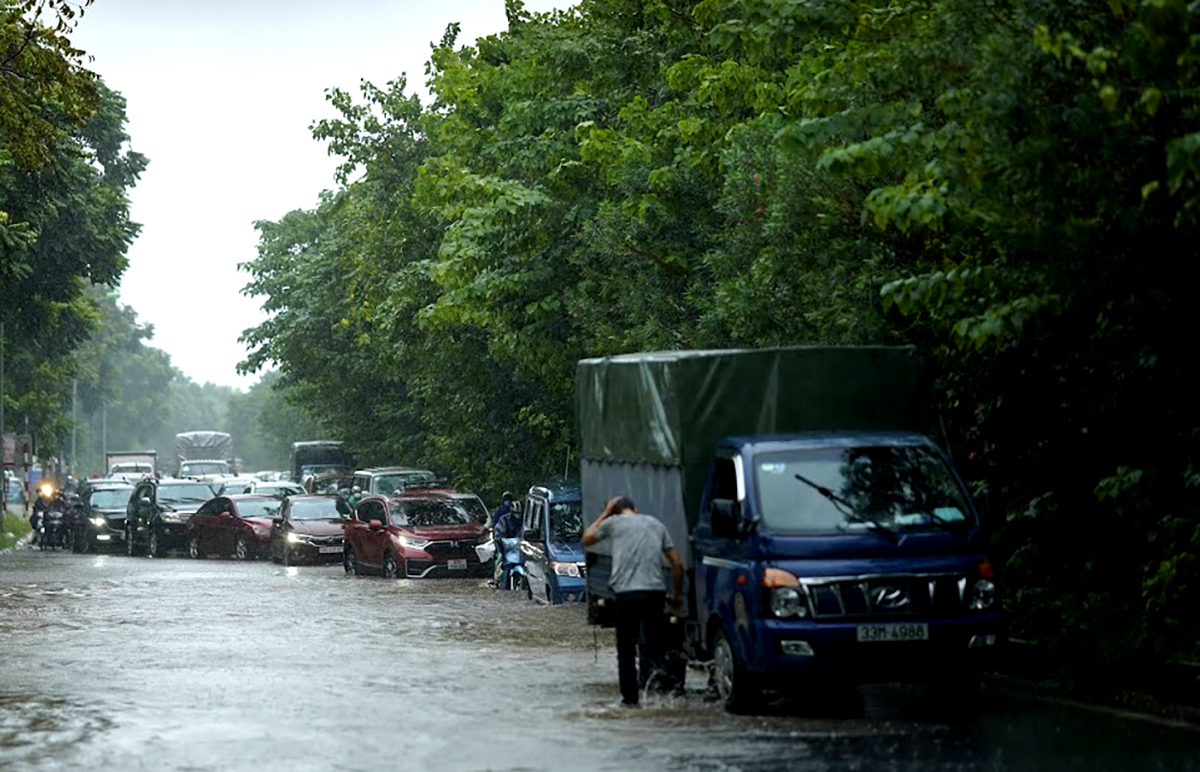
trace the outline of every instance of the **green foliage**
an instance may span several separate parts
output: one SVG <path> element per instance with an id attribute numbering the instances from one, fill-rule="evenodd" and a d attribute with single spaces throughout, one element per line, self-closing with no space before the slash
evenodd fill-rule
<path id="1" fill-rule="evenodd" d="M 1200 167 L 1196 78 L 1200 20 L 1186 0 L 882 0 L 702 0 L 587 0 L 568 11 L 533 15 L 509 1 L 507 31 L 462 46 L 452 24 L 426 66 L 431 105 L 405 94 L 404 81 L 329 96 L 343 117 L 313 128 L 343 160 L 338 189 L 313 209 L 260 224 L 259 258 L 245 266 L 272 319 L 245 334 L 248 371 L 276 363 L 282 383 L 366 460 L 434 464 L 494 493 L 558 473 L 571 454 L 573 365 L 581 357 L 655 348 L 904 342 L 921 346 L 935 375 L 942 433 L 976 488 L 989 487 L 1008 503 L 1009 517 L 997 535 L 1014 633 L 1058 644 L 1064 661 L 1112 664 L 1147 656 L 1196 657 L 1200 622 L 1180 604 L 1198 581 L 1195 367 L 1187 330 L 1197 294 L 1187 266 L 1196 254 Z"/>

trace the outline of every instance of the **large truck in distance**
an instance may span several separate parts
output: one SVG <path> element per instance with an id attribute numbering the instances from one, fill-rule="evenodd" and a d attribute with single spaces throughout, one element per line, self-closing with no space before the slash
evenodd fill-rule
<path id="1" fill-rule="evenodd" d="M 997 586 L 987 557 L 980 513 L 947 456 L 924 434 L 918 358 L 912 348 L 854 347 L 647 353 L 581 361 L 576 384 L 584 519 L 595 518 L 609 496 L 623 494 L 664 522 L 686 566 L 686 611 L 676 636 L 680 649 L 694 659 L 711 660 L 712 681 L 727 710 L 754 710 L 767 690 L 804 686 L 806 695 L 867 682 L 931 682 L 960 695 L 979 685 L 979 669 L 1002 637 Z M 609 557 L 594 550 L 587 555 L 588 617 L 593 624 L 612 622 Z"/>
<path id="2" fill-rule="evenodd" d="M 192 431 L 176 434 L 176 472 L 178 477 L 209 481 L 227 476 L 233 471 L 233 440 L 231 434 L 214 431 Z"/>
<path id="3" fill-rule="evenodd" d="M 343 441 L 317 440 L 296 442 L 292 446 L 292 480 L 303 485 L 307 477 L 316 480 L 352 475 L 355 469 L 353 458 L 344 450 Z"/>
<path id="4" fill-rule="evenodd" d="M 106 473 L 108 477 L 134 482 L 147 477 L 155 477 L 158 471 L 156 450 L 137 450 L 135 451 L 126 451 L 110 452 L 106 454 Z"/>

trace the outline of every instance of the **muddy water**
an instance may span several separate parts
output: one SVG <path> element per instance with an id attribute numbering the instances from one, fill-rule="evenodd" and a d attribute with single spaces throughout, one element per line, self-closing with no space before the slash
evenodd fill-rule
<path id="1" fill-rule="evenodd" d="M 1105 770 L 1198 769 L 1200 733 L 987 693 L 976 712 L 930 706 L 918 693 L 889 687 L 863 689 L 861 716 L 813 719 L 802 697 L 761 718 L 730 717 L 705 698 L 703 673 L 693 672 L 686 697 L 649 699 L 641 711 L 619 709 L 611 634 L 586 627 L 580 607 L 541 607 L 465 580 L 400 582 L 343 576 L 340 567 L 284 568 L 270 564 L 21 552 L 0 557 L 0 769 L 177 770 L 277 769 L 286 770 L 721 770 Z"/>

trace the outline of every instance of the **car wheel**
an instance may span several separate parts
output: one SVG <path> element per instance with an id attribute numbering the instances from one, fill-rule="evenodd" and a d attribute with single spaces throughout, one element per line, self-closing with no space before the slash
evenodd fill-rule
<path id="1" fill-rule="evenodd" d="M 125 538 L 126 554 L 131 557 L 136 555 L 136 551 L 133 538 L 133 532 L 128 526 L 125 530 Z"/>
<path id="2" fill-rule="evenodd" d="M 746 713 L 755 709 L 761 703 L 761 691 L 738 662 L 724 631 L 719 631 L 713 644 L 713 658 L 711 675 L 713 684 L 726 710 L 732 713 Z"/>
<path id="3" fill-rule="evenodd" d="M 160 537 L 157 529 L 152 528 L 149 535 L 147 554 L 148 556 L 157 558 L 163 556 L 161 545 Z"/>
<path id="4" fill-rule="evenodd" d="M 248 560 L 250 556 L 248 548 L 244 539 L 241 535 L 237 535 L 235 538 L 233 553 L 234 558 L 241 561 Z"/>
<path id="5" fill-rule="evenodd" d="M 343 557 L 343 564 L 344 570 L 347 575 L 357 575 L 359 572 L 356 556 L 352 547 L 348 545 L 344 548 Z"/>
<path id="6" fill-rule="evenodd" d="M 399 577 L 399 567 L 394 553 L 390 550 L 385 552 L 383 559 L 382 573 L 385 578 L 395 579 Z"/>
<path id="7" fill-rule="evenodd" d="M 193 559 L 202 559 L 205 557 L 200 548 L 197 536 L 194 533 L 189 539 L 189 556 Z"/>

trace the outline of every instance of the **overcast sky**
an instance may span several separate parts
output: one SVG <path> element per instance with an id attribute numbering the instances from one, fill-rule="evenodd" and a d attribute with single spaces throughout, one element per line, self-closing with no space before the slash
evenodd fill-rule
<path id="1" fill-rule="evenodd" d="M 312 207 L 321 189 L 332 188 L 335 162 L 307 131 L 314 119 L 333 115 L 323 98 L 326 87 L 356 88 L 362 77 L 382 85 L 404 72 L 421 91 L 431 42 L 440 39 L 448 23 L 461 22 L 460 44 L 505 29 L 504 0 L 351 0 L 342 4 L 325 0 L 95 0 L 75 32 L 72 42 L 95 57 L 90 66 L 126 98 L 132 147 L 148 156 L 151 164 L 132 194 L 132 216 L 144 229 L 129 252 L 130 266 L 121 284 L 121 299 L 155 328 L 154 344 L 168 351 L 175 365 L 194 379 L 245 387 L 257 379 L 238 376 L 234 368 L 246 353 L 236 338 L 263 318 L 257 301 L 238 294 L 248 279 L 236 266 L 255 257 L 255 219 L 275 220 L 292 209 Z M 567 6 L 566 2 L 527 0 L 530 11 Z"/>

